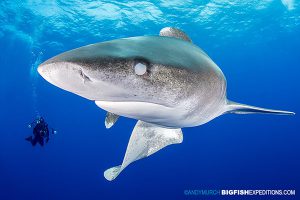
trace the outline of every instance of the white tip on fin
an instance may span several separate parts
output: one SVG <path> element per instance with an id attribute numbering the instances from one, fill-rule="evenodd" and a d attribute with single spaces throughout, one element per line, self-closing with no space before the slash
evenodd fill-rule
<path id="1" fill-rule="evenodd" d="M 269 114 L 286 115 L 294 115 L 295 113 L 293 112 L 280 110 L 276 110 L 263 108 L 253 106 L 242 104 L 237 103 L 230 101 L 228 101 L 227 106 L 227 113 L 244 114 L 254 114 L 252 113 L 259 114 Z"/>
<path id="2" fill-rule="evenodd" d="M 169 145 L 174 144 L 180 143 L 183 141 L 183 137 L 181 129 L 176 129 L 160 127 L 153 124 L 147 123 L 142 121 L 138 121 L 132 132 L 126 151 L 122 164 L 116 167 L 113 167 L 105 171 L 104 174 L 105 178 L 110 181 L 115 179 L 120 173 L 123 170 L 131 163 L 135 161 L 149 156 Z"/>
<path id="3" fill-rule="evenodd" d="M 113 113 L 107 112 L 105 120 L 105 127 L 108 129 L 112 127 L 116 122 L 118 120 L 119 116 Z"/>
<path id="4" fill-rule="evenodd" d="M 176 28 L 170 27 L 166 27 L 162 29 L 161 29 L 159 34 L 160 36 L 169 37 L 173 37 L 179 39 L 184 40 L 188 42 L 192 42 L 192 41 L 188 36 L 188 35 L 181 30 Z"/>
<path id="5" fill-rule="evenodd" d="M 104 173 L 104 177 L 109 181 L 111 181 L 115 179 L 120 173 L 122 171 L 121 166 L 121 165 L 107 169 Z"/>

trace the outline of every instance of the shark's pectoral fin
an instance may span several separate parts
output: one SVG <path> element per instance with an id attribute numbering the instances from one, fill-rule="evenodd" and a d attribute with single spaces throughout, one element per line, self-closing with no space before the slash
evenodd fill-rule
<path id="1" fill-rule="evenodd" d="M 170 27 L 166 27 L 162 29 L 161 28 L 159 35 L 162 36 L 168 37 L 172 37 L 184 40 L 190 42 L 192 42 L 192 40 L 188 37 L 186 33 L 185 33 L 181 30 L 176 28 Z"/>
<path id="2" fill-rule="evenodd" d="M 120 173 L 122 171 L 121 167 L 122 169 L 122 165 L 121 165 L 107 169 L 104 173 L 104 177 L 108 180 L 111 181 L 115 179 Z"/>
<path id="3" fill-rule="evenodd" d="M 128 144 L 124 159 L 123 160 L 122 165 L 117 166 L 109 169 L 104 172 L 105 178 L 110 181 L 115 179 L 120 173 L 125 168 L 131 163 L 142 158 L 148 157 L 163 148 L 169 145 L 174 144 L 180 143 L 183 141 L 183 137 L 181 129 L 174 129 L 159 127 L 155 125 L 141 121 L 138 121 L 134 128 Z"/>
<path id="4" fill-rule="evenodd" d="M 108 129 L 112 127 L 118 119 L 119 117 L 120 116 L 113 113 L 107 112 L 105 120 L 105 127 Z"/>

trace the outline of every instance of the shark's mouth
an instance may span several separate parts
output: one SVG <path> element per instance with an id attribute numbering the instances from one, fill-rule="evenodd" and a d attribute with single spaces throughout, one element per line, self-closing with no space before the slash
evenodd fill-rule
<path id="1" fill-rule="evenodd" d="M 172 108 L 173 106 L 168 105 L 165 103 L 160 103 L 162 104 L 151 102 L 143 101 L 139 101 L 123 100 L 119 101 L 111 100 L 95 100 L 95 102 L 98 106 L 98 104 L 103 105 L 118 105 L 125 104 L 129 106 L 140 105 L 149 106 L 153 105 L 154 106 L 159 106 L 163 107 Z"/>
<path id="2" fill-rule="evenodd" d="M 172 107 L 160 104 L 152 103 L 148 102 L 132 101 L 119 101 L 121 102 L 113 101 L 95 101 L 96 105 L 101 108 L 107 111 L 118 115 L 136 119 L 138 119 L 149 122 L 156 122 L 162 120 L 168 119 L 173 116 L 174 116 L 177 111 L 176 107 Z"/>

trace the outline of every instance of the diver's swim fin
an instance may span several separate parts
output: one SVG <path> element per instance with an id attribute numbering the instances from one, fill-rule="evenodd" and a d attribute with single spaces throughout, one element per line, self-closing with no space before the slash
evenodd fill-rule
<path id="1" fill-rule="evenodd" d="M 31 143 L 32 139 L 32 136 L 30 136 L 24 139 L 27 141 L 30 141 Z"/>
<path id="2" fill-rule="evenodd" d="M 269 109 L 252 106 L 238 103 L 231 101 L 229 101 L 227 102 L 226 113 L 244 114 L 269 114 L 286 115 L 292 115 L 296 114 L 294 112 L 278 110 Z"/>
<path id="3" fill-rule="evenodd" d="M 123 170 L 131 163 L 142 158 L 148 157 L 163 148 L 169 145 L 174 144 L 180 143 L 183 141 L 183 137 L 181 129 L 177 129 L 165 128 L 157 126 L 153 124 L 147 123 L 139 120 L 134 128 L 128 144 L 127 148 L 122 164 L 118 166 L 108 169 L 104 172 L 104 176 L 107 180 L 111 181 L 115 179 L 121 172 Z"/>
<path id="4" fill-rule="evenodd" d="M 34 139 L 32 136 L 28 136 L 30 137 L 25 138 L 25 140 L 30 142 L 32 145 L 33 146 L 35 146 L 37 142 L 36 136 Z"/>

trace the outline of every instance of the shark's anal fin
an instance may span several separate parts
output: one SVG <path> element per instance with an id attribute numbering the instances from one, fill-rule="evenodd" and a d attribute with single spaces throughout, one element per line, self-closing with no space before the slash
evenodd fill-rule
<path id="1" fill-rule="evenodd" d="M 110 168 L 104 172 L 104 176 L 107 180 L 111 181 L 115 179 L 121 172 L 123 170 L 131 163 L 142 158 L 148 157 L 163 148 L 169 145 L 174 144 L 180 143 L 183 141 L 183 137 L 181 129 L 173 129 L 160 127 L 152 124 L 141 121 L 138 121 L 134 128 L 130 138 L 124 158 L 122 164 L 118 166 Z"/>
<path id="2" fill-rule="evenodd" d="M 192 40 L 188 37 L 186 33 L 185 33 L 181 30 L 176 28 L 170 27 L 166 27 L 162 29 L 161 28 L 159 35 L 162 36 L 169 37 L 173 37 L 175 38 L 184 40 L 188 42 L 192 42 Z"/>
<path id="3" fill-rule="evenodd" d="M 292 115 L 296 114 L 294 112 L 278 110 L 269 109 L 252 106 L 238 103 L 232 101 L 228 101 L 227 104 L 226 113 L 243 114 L 270 114 L 287 115 Z"/>
<path id="4" fill-rule="evenodd" d="M 112 127 L 118 119 L 119 117 L 118 115 L 108 112 L 107 112 L 105 120 L 105 127 L 108 129 Z"/>

